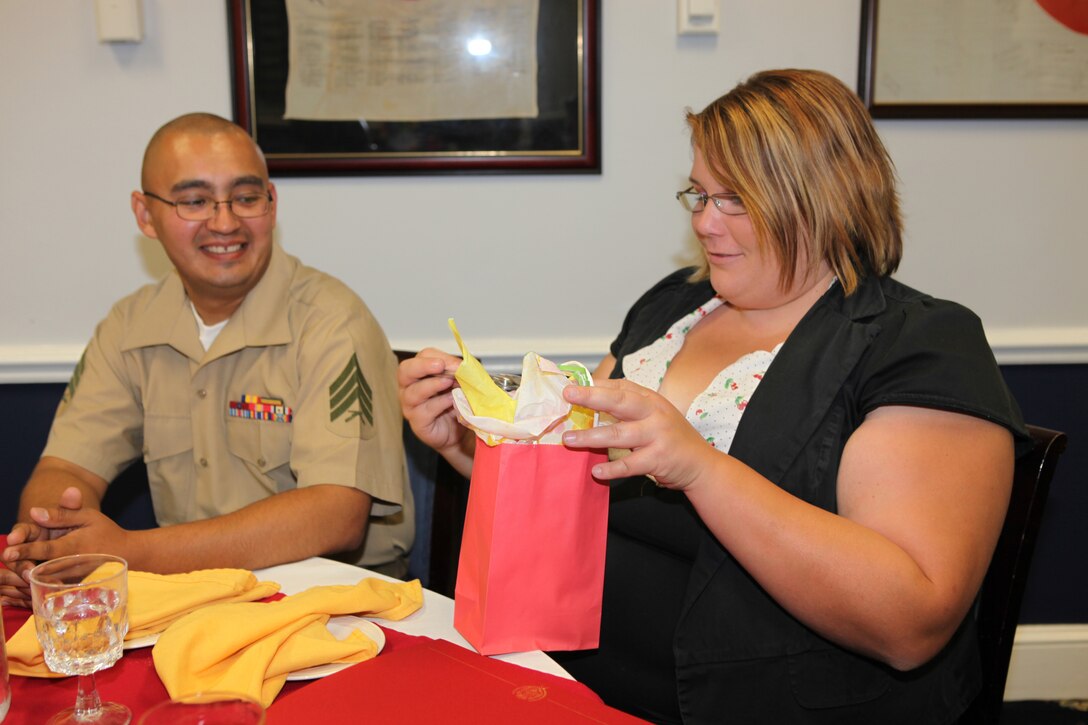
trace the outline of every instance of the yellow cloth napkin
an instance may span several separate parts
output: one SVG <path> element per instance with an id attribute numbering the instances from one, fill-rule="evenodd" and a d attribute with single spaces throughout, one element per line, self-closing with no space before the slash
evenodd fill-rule
<path id="1" fill-rule="evenodd" d="M 202 608 L 175 622 L 159 639 L 152 653 L 156 670 L 172 699 L 201 691 L 225 691 L 243 693 L 269 706 L 284 685 L 288 673 L 332 662 L 360 662 L 377 655 L 377 645 L 357 631 L 344 640 L 337 640 L 325 626 L 331 615 L 360 614 L 398 621 L 422 607 L 423 596 L 420 581 L 393 582 L 368 577 L 353 585 L 318 586 L 270 603 L 233 603 Z"/>
<path id="2" fill-rule="evenodd" d="M 259 582 L 251 571 L 240 569 L 210 569 L 181 574 L 163 575 L 133 571 L 128 573 L 128 609 L 129 629 L 126 642 L 161 632 L 177 619 L 201 607 L 227 602 L 249 602 L 271 596 L 279 591 L 279 584 L 272 582 Z M 35 620 L 33 614 L 7 643 L 10 673 L 26 676 L 41 677 L 64 677 L 47 669 L 35 629 Z"/>

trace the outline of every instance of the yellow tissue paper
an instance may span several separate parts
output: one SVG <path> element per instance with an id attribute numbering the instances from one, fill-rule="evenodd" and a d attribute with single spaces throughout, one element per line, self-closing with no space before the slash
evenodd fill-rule
<path id="1" fill-rule="evenodd" d="M 520 387 L 511 395 L 497 386 L 479 361 L 470 355 L 451 318 L 449 322 L 464 359 L 455 376 L 461 386 L 453 391 L 454 405 L 462 422 L 474 431 L 483 442 L 490 446 L 506 442 L 561 444 L 562 432 L 592 427 L 596 422 L 595 412 L 579 406 L 573 406 L 562 398 L 562 389 L 572 384 L 592 385 L 591 375 L 582 363 L 569 362 L 558 365 L 532 352 L 523 357 Z"/>
<path id="2" fill-rule="evenodd" d="M 455 373 L 455 377 L 472 409 L 478 415 L 512 423 L 517 406 L 513 398 L 495 383 L 479 361 L 469 353 L 456 327 L 454 320 L 450 318 L 448 323 L 460 349 L 462 357 L 462 362 Z"/>

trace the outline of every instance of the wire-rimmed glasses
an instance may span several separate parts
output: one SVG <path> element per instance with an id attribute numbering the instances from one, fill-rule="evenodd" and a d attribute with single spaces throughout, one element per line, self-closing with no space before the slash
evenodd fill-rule
<path id="1" fill-rule="evenodd" d="M 711 200 L 716 208 L 721 212 L 727 215 L 734 216 L 743 215 L 748 212 L 740 196 L 734 193 L 722 193 L 709 195 L 704 192 L 697 192 L 694 187 L 690 187 L 676 193 L 676 198 L 687 211 L 694 213 L 702 212 L 706 206 L 707 201 Z"/>
<path id="2" fill-rule="evenodd" d="M 186 197 L 173 201 L 148 191 L 142 191 L 144 195 L 173 207 L 180 218 L 186 221 L 206 221 L 214 218 L 217 213 L 219 205 L 225 205 L 237 218 L 254 218 L 266 215 L 271 209 L 272 194 L 268 191 L 239 193 L 225 200 L 217 200 L 207 196 Z"/>

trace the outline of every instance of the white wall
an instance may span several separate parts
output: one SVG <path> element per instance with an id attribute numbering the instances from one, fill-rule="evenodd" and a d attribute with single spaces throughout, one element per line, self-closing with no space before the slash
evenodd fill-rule
<path id="1" fill-rule="evenodd" d="M 453 345 L 444 320 L 453 315 L 474 352 L 519 355 L 527 350 L 588 358 L 604 350 L 633 299 L 693 249 L 686 216 L 671 197 L 689 171 L 690 157 L 683 115 L 685 106 L 700 108 L 756 69 L 787 66 L 822 68 L 855 86 L 860 0 L 722 0 L 722 32 L 717 38 L 676 36 L 674 0 L 602 0 L 603 175 L 597 176 L 493 176 L 276 179 L 281 199 L 279 237 L 284 247 L 313 266 L 336 273 L 363 296 L 382 322 L 395 346 Z M 204 110 L 231 116 L 226 10 L 223 0 L 144 0 L 145 38 L 139 45 L 98 44 L 90 0 L 0 0 L 0 380 L 64 378 L 94 326 L 117 297 L 163 274 L 168 264 L 154 243 L 138 234 L 128 207 L 146 140 L 161 123 L 185 111 Z M 1059 121 L 885 121 L 877 124 L 900 170 L 909 242 L 900 278 L 931 293 L 963 301 L 982 315 L 992 341 L 1006 360 L 1088 359 L 1088 287 L 1082 279 L 1088 260 L 1083 208 L 1088 181 L 1088 120 Z M 488 255 L 508 251 L 513 259 L 497 263 Z"/>

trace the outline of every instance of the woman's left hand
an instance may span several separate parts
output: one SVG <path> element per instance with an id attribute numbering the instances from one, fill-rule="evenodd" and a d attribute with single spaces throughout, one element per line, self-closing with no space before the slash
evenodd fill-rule
<path id="1" fill-rule="evenodd" d="M 568 402 L 612 415 L 618 422 L 583 430 L 566 432 L 562 442 L 570 448 L 594 448 L 631 449 L 630 455 L 595 466 L 592 473 L 595 478 L 607 480 L 636 475 L 648 475 L 654 477 L 658 485 L 682 491 L 696 482 L 706 465 L 707 456 L 715 455 L 715 451 L 668 400 L 656 392 L 626 380 L 603 380 L 591 387 L 569 386 L 563 390 L 564 397 Z"/>

